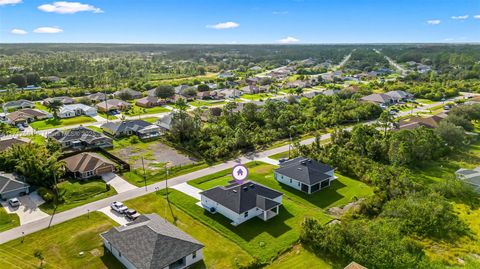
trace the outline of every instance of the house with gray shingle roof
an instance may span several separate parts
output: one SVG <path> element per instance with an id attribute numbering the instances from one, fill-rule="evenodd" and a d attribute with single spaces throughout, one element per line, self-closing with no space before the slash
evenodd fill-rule
<path id="1" fill-rule="evenodd" d="M 6 200 L 12 198 L 23 195 L 29 193 L 29 185 L 21 178 L 18 175 L 9 173 L 0 172 L 0 199 Z"/>
<path id="2" fill-rule="evenodd" d="M 396 100 L 389 95 L 381 93 L 380 94 L 374 93 L 376 94 L 372 94 L 365 96 L 360 99 L 361 101 L 366 102 L 372 103 L 380 105 L 390 105 L 396 102 Z"/>
<path id="3" fill-rule="evenodd" d="M 32 102 L 27 100 L 22 99 L 20 100 L 10 101 L 3 104 L 3 109 L 5 112 L 12 111 L 17 109 L 30 108 L 34 108 L 35 106 L 36 105 Z"/>
<path id="4" fill-rule="evenodd" d="M 466 169 L 462 168 L 456 171 L 455 174 L 457 178 L 457 179 L 461 180 L 470 185 L 476 190 L 474 191 L 480 192 L 480 167 L 477 167 L 473 169 Z"/>
<path id="5" fill-rule="evenodd" d="M 75 151 L 79 150 L 90 149 L 98 147 L 103 148 L 109 148 L 113 146 L 113 140 L 100 133 L 90 129 L 81 126 L 79 127 L 66 130 L 55 130 L 47 135 L 47 138 L 51 138 L 61 144 L 63 150 L 68 150 Z"/>
<path id="6" fill-rule="evenodd" d="M 334 173 L 335 169 L 330 166 L 305 157 L 298 157 L 280 164 L 282 165 L 274 171 L 274 176 L 277 181 L 281 183 L 306 193 L 311 194 L 325 188 L 329 187 L 332 181 L 336 179 Z"/>
<path id="7" fill-rule="evenodd" d="M 266 221 L 279 214 L 279 208 L 282 203 L 282 198 L 283 194 L 277 191 L 260 184 L 252 181 L 238 182 L 233 181 L 227 186 L 218 186 L 200 193 L 201 199 L 201 205 L 207 210 L 212 213 L 220 213 L 232 221 L 232 225 L 236 226 L 254 217 L 258 217 Z"/>
<path id="8" fill-rule="evenodd" d="M 141 216 L 134 221 L 122 226 L 114 227 L 108 231 L 101 234 L 104 244 L 105 250 L 109 252 L 127 268 L 132 269 L 155 269 L 153 268 L 181 269 L 189 267 L 193 264 L 203 259 L 202 250 L 204 246 L 198 241 L 175 226 L 162 218 L 156 214 L 147 214 Z"/>
<path id="9" fill-rule="evenodd" d="M 108 122 L 101 125 L 101 129 L 106 133 L 112 136 L 117 137 L 136 135 L 141 139 L 147 139 L 156 138 L 160 136 L 161 132 L 160 127 L 154 124 L 141 120 L 128 120 L 120 122 Z"/>

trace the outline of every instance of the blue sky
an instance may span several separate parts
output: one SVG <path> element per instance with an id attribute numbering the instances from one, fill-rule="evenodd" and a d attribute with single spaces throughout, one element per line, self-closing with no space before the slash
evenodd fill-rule
<path id="1" fill-rule="evenodd" d="M 0 0 L 0 43 L 25 42 L 71 42 L 130 43 L 220 43 L 225 44 L 236 43 L 240 44 L 263 43 L 384 43 L 407 42 L 480 42 L 480 0 L 256 0 L 86 0 L 61 2 L 38 0 Z"/>

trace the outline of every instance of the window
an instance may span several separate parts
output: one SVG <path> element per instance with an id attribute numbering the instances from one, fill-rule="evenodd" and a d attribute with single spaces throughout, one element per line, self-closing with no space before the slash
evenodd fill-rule
<path id="1" fill-rule="evenodd" d="M 192 253 L 192 259 L 195 259 L 197 256 L 197 252 L 196 251 Z"/>
<path id="2" fill-rule="evenodd" d="M 248 211 L 244 213 L 244 216 L 245 218 L 248 217 Z"/>
<path id="3" fill-rule="evenodd" d="M 120 251 L 118 253 L 119 257 L 122 257 L 122 255 Z"/>
<path id="4" fill-rule="evenodd" d="M 290 179 L 290 183 L 292 183 L 292 179 Z"/>

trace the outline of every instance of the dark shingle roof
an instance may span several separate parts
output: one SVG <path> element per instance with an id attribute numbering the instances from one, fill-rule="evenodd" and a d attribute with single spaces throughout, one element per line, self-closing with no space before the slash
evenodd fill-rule
<path id="1" fill-rule="evenodd" d="M 148 214 L 125 226 L 115 227 L 106 232 L 101 235 L 131 263 L 138 269 L 146 269 L 163 268 L 178 260 L 203 248 L 202 244 L 167 221 L 155 214 Z"/>
<path id="2" fill-rule="evenodd" d="M 101 126 L 102 129 L 108 129 L 112 134 L 122 133 L 128 130 L 137 131 L 145 128 L 152 125 L 151 123 L 141 120 L 126 120 L 128 121 L 116 122 L 118 123 L 110 122 L 106 123 Z"/>
<path id="3" fill-rule="evenodd" d="M 0 152 L 1 152 L 7 149 L 16 144 L 25 144 L 29 142 L 16 138 L 9 138 L 11 139 L 1 140 L 0 141 Z"/>
<path id="4" fill-rule="evenodd" d="M 0 194 L 3 193 L 9 192 L 18 189 L 28 187 L 29 185 L 13 174 L 3 173 L 0 172 Z"/>
<path id="5" fill-rule="evenodd" d="M 331 176 L 326 173 L 335 169 L 328 165 L 303 157 L 298 157 L 283 163 L 281 167 L 275 170 L 278 173 L 306 184 L 311 185 L 315 184 L 326 179 Z"/>
<path id="6" fill-rule="evenodd" d="M 226 187 L 220 186 L 201 192 L 201 195 L 206 197 L 239 214 L 247 211 L 253 208 L 257 207 L 269 209 L 279 204 L 271 200 L 283 195 L 283 194 L 258 183 L 250 181 L 247 181 L 241 184 L 237 184 L 235 183 Z"/>
<path id="7" fill-rule="evenodd" d="M 90 129 L 81 126 L 79 127 L 70 129 L 62 131 L 60 130 L 55 130 L 48 135 L 48 137 L 54 138 L 56 140 L 60 142 L 75 141 L 83 141 L 89 143 L 97 139 L 110 139 L 100 133 Z"/>

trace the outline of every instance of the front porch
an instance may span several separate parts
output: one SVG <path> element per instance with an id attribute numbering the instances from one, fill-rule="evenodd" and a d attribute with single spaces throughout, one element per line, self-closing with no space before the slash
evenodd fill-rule
<path id="1" fill-rule="evenodd" d="M 266 221 L 278 215 L 279 213 L 279 205 L 276 206 L 268 210 L 264 210 L 263 212 L 258 215 L 258 217 L 265 221 Z"/>

